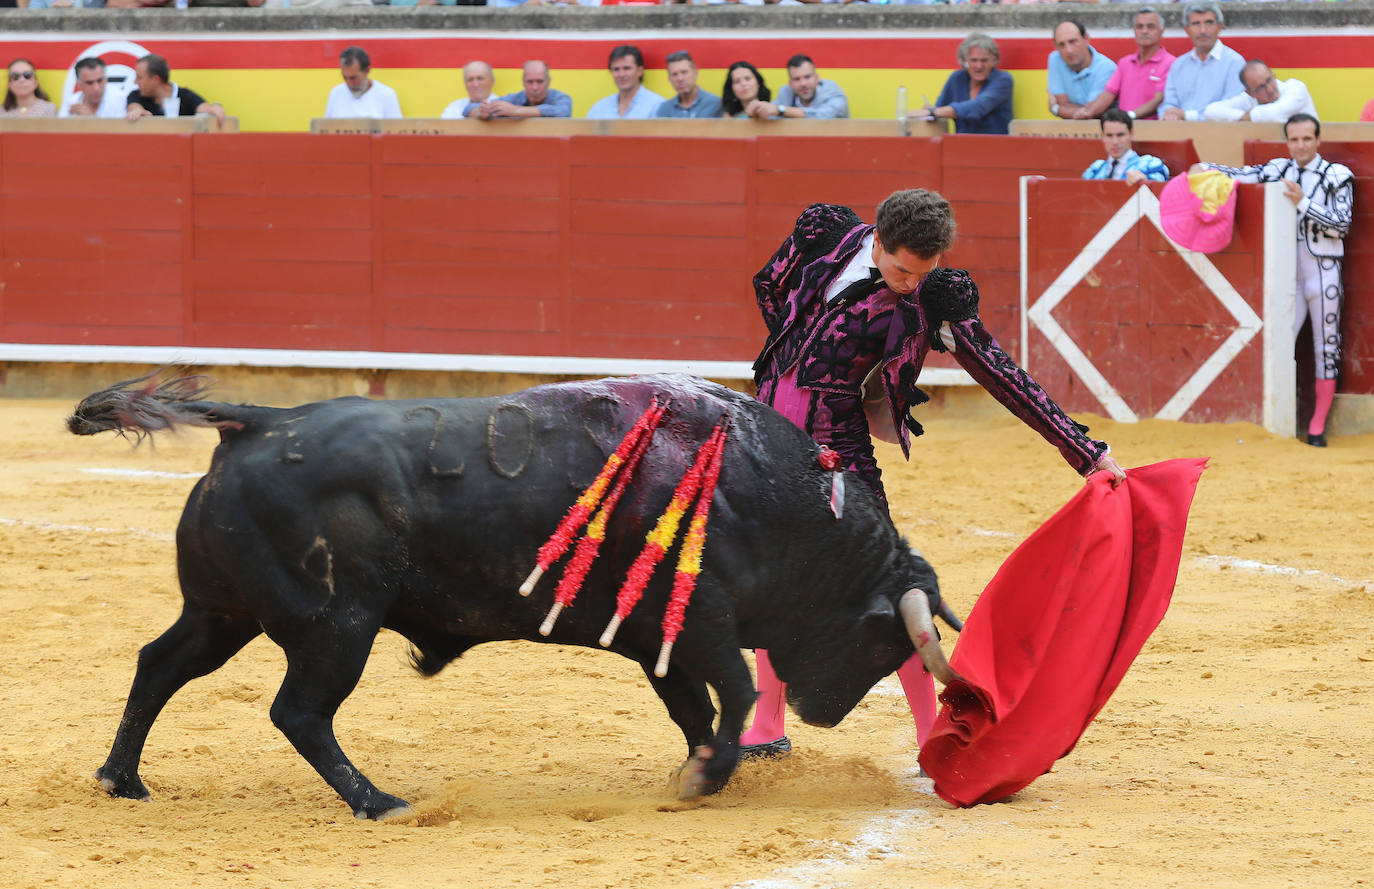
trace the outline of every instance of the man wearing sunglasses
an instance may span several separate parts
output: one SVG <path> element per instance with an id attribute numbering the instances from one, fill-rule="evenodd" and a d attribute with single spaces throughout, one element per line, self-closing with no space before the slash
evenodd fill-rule
<path id="1" fill-rule="evenodd" d="M 75 116 L 80 117 L 119 118 L 126 115 L 127 101 L 125 92 L 118 87 L 112 88 L 108 82 L 105 62 L 97 57 L 86 57 L 79 60 L 74 68 L 79 93 L 67 96 L 58 113 L 59 117 Z"/>

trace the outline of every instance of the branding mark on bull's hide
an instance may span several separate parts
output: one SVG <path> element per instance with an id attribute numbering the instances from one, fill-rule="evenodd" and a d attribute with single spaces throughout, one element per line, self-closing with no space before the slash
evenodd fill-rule
<path id="1" fill-rule="evenodd" d="M 534 440 L 534 428 L 533 414 L 527 406 L 512 401 L 497 406 L 489 416 L 487 427 L 487 443 L 489 462 L 494 472 L 513 480 L 524 471 L 533 452 Z"/>
<path id="2" fill-rule="evenodd" d="M 429 472 L 434 476 L 442 478 L 459 478 L 464 474 L 465 462 L 459 456 L 454 467 L 440 467 L 437 463 L 446 462 L 439 459 L 440 438 L 444 425 L 444 417 L 438 409 L 430 405 L 420 405 L 407 410 L 403 415 L 403 421 L 409 422 L 421 414 L 432 414 L 433 422 L 430 439 L 426 450 Z"/>
<path id="3" fill-rule="evenodd" d="M 332 555 L 328 548 L 326 540 L 322 537 L 317 537 L 302 559 L 301 566 L 307 575 L 321 581 L 327 588 L 331 597 L 334 593 L 334 581 L 332 571 Z"/>
<path id="4" fill-rule="evenodd" d="M 619 400 L 606 395 L 595 395 L 583 402 L 581 409 L 582 424 L 589 440 L 596 450 L 599 460 L 572 459 L 568 461 L 570 486 L 579 492 L 592 483 L 605 460 L 619 445 L 624 434 L 620 413 L 623 406 Z"/>

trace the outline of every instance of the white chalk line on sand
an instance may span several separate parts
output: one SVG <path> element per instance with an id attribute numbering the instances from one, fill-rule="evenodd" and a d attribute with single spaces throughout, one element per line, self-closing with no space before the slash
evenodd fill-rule
<path id="1" fill-rule="evenodd" d="M 0 517 L 0 525 L 37 529 L 41 530 L 98 534 L 129 535 L 162 542 L 171 542 L 175 539 L 173 534 L 153 531 L 132 526 L 121 528 L 107 528 L 95 526 L 75 525 L 33 520 Z"/>
<path id="2" fill-rule="evenodd" d="M 931 828 L 932 824 L 930 813 L 924 809 L 903 808 L 872 813 L 860 826 L 853 841 L 832 844 L 830 851 L 797 864 L 781 868 L 766 877 L 735 884 L 729 889 L 827 889 L 848 884 L 860 870 L 886 859 L 907 857 L 902 848 L 904 839 L 914 830 Z M 919 767 L 914 766 L 898 774 L 898 782 L 911 793 L 935 796 L 931 779 L 920 777 Z"/>
<path id="3" fill-rule="evenodd" d="M 1289 566 L 1265 563 L 1258 561 L 1218 555 L 1194 556 L 1193 563 L 1220 569 L 1234 569 L 1253 573 L 1295 577 L 1346 585 L 1357 585 L 1374 586 L 1374 580 L 1367 579 L 1361 580 L 1349 579 L 1315 569 L 1301 569 Z"/>
<path id="4" fill-rule="evenodd" d="M 138 478 L 175 479 L 190 479 L 203 477 L 204 472 L 173 472 L 154 470 L 94 467 L 86 467 L 77 470 L 82 473 L 96 475 Z"/>

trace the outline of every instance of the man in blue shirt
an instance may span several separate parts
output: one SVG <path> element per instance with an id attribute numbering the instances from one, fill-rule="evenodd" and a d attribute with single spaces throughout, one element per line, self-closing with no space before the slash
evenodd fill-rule
<path id="1" fill-rule="evenodd" d="M 1051 113 L 1059 118 L 1072 119 L 1078 110 L 1089 103 L 1102 92 L 1117 67 L 1115 62 L 1093 49 L 1088 41 L 1085 27 L 1078 21 L 1066 20 L 1055 27 L 1053 37 L 1056 49 L 1048 57 L 1047 63 Z"/>
<path id="2" fill-rule="evenodd" d="M 613 48 L 608 61 L 608 67 L 618 91 L 595 102 L 588 112 L 587 119 L 646 119 L 652 117 L 665 99 L 643 87 L 644 67 L 642 54 L 639 48 L 633 45 L 621 45 Z"/>
<path id="3" fill-rule="evenodd" d="M 525 63 L 523 69 L 523 90 L 477 104 L 469 104 L 463 111 L 463 116 L 483 119 L 533 117 L 551 117 L 566 118 L 572 115 L 572 99 L 568 94 L 550 88 L 551 75 L 547 65 L 544 61 L 532 60 Z"/>
<path id="4" fill-rule="evenodd" d="M 745 111 L 755 118 L 790 117 L 794 118 L 825 119 L 849 118 L 848 97 L 835 81 L 824 81 L 820 79 L 812 59 L 805 54 L 797 54 L 787 61 L 789 83 L 780 88 L 775 99 L 770 102 L 756 101 Z"/>
<path id="5" fill-rule="evenodd" d="M 1236 93 L 1245 60 L 1239 53 L 1220 42 L 1219 35 L 1224 26 L 1221 8 L 1214 2 L 1190 2 L 1182 9 L 1185 27 L 1193 44 L 1192 50 L 1176 59 L 1170 69 L 1166 83 L 1164 99 L 1159 109 L 1161 120 L 1202 120 L 1204 109 L 1210 104 L 1227 98 Z"/>
<path id="6" fill-rule="evenodd" d="M 1107 151 L 1107 157 L 1093 162 L 1081 176 L 1086 180 L 1121 180 L 1132 186 L 1146 180 L 1165 182 L 1169 177 L 1169 170 L 1163 162 L 1151 155 L 1140 155 L 1132 147 L 1133 124 L 1130 115 L 1118 108 L 1109 108 L 1101 115 L 1100 122 L 1104 146 Z"/>
<path id="7" fill-rule="evenodd" d="M 670 82 L 677 94 L 674 98 L 663 101 L 653 115 L 657 118 L 717 118 L 721 116 L 721 101 L 719 97 L 702 91 L 698 86 L 698 70 L 690 53 L 684 50 L 670 53 L 666 59 L 666 69 Z"/>

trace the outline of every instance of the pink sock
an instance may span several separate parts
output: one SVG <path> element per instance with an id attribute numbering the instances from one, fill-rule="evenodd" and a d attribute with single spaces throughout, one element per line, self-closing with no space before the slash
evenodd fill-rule
<path id="1" fill-rule="evenodd" d="M 926 671 L 922 662 L 918 656 L 913 655 L 897 672 L 905 693 L 915 722 L 918 746 L 923 745 L 932 730 L 937 711 L 937 702 L 932 675 Z"/>
<path id="2" fill-rule="evenodd" d="M 752 725 L 741 737 L 741 744 L 757 744 L 768 743 L 779 739 L 785 734 L 785 684 L 780 681 L 772 669 L 766 650 L 757 649 L 755 653 L 757 681 L 759 692 Z"/>
<path id="3" fill-rule="evenodd" d="M 1315 404 L 1314 411 L 1309 424 L 1309 434 L 1319 435 L 1324 433 L 1326 419 L 1333 402 L 1337 384 L 1336 379 L 1317 379 L 1315 383 Z"/>

